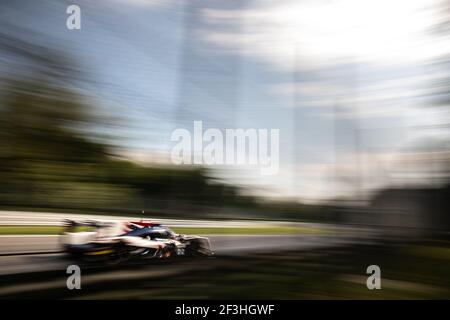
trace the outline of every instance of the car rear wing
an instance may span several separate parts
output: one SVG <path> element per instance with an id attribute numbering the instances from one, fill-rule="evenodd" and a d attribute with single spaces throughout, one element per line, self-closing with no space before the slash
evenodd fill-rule
<path id="1" fill-rule="evenodd" d="M 66 219 L 64 220 L 63 221 L 63 225 L 65 229 L 66 232 L 73 230 L 77 227 L 88 227 L 101 228 L 112 227 L 117 223 L 115 222 L 102 221 L 94 220 L 78 220 Z"/>

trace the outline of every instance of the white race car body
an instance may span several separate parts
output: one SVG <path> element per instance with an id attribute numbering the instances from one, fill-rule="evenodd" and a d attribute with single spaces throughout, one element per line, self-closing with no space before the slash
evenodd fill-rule
<path id="1" fill-rule="evenodd" d="M 62 243 L 67 253 L 80 257 L 97 257 L 128 258 L 132 257 L 163 258 L 186 255 L 191 256 L 195 255 L 208 256 L 213 254 L 210 244 L 209 239 L 204 237 L 179 235 L 174 233 L 168 228 L 156 223 L 140 221 L 138 222 L 131 222 L 90 221 L 80 222 L 68 220 L 66 223 L 67 230 L 62 237 Z M 78 226 L 91 227 L 94 231 L 75 232 Z"/>

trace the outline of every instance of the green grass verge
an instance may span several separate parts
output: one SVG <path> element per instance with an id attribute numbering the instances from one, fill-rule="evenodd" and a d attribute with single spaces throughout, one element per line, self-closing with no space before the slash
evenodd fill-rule
<path id="1" fill-rule="evenodd" d="M 175 232 L 183 234 L 196 234 L 200 235 L 205 234 L 211 234 L 224 235 L 228 234 L 247 235 L 266 235 L 289 234 L 330 234 L 333 232 L 329 229 L 325 229 L 313 227 L 302 227 L 280 226 L 260 226 L 256 227 L 238 227 L 234 228 L 214 227 L 192 227 L 172 228 Z"/>
<path id="2" fill-rule="evenodd" d="M 57 235 L 62 232 L 63 228 L 59 226 L 0 226 L 0 235 Z M 88 231 L 90 227 L 79 227 L 77 231 Z"/>
<path id="3" fill-rule="evenodd" d="M 174 232 L 184 234 L 192 234 L 203 235 L 207 234 L 228 235 L 226 234 L 235 235 L 265 235 L 288 234 L 319 234 L 323 235 L 332 233 L 331 229 L 324 229 L 312 227 L 273 226 L 259 226 L 257 227 L 238 227 L 234 228 L 216 227 L 188 227 L 172 228 Z M 0 235 L 56 235 L 62 233 L 62 228 L 58 226 L 0 226 Z M 81 232 L 87 229 L 80 229 Z"/>

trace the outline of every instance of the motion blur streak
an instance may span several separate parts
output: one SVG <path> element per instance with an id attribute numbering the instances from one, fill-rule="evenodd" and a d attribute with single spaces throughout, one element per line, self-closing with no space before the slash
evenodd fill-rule
<path id="1" fill-rule="evenodd" d="M 19 0 L 0 3 L 0 297 L 101 298 L 334 298 L 450 298 L 450 282 L 443 270 L 450 268 L 450 143 L 450 2 L 446 0 L 315 0 L 221 1 L 217 0 L 77 1 L 81 14 L 81 29 L 66 28 L 68 0 Z M 145 265 L 133 263 L 117 266 L 118 278 L 129 277 L 133 287 L 104 274 L 115 267 L 89 266 L 90 280 L 81 292 L 67 291 L 60 273 L 68 263 L 57 249 L 61 220 L 68 218 L 126 220 L 130 217 L 152 219 L 184 232 L 212 235 L 218 257 L 204 261 L 164 262 Z M 228 129 L 279 129 L 279 173 L 261 176 L 259 169 L 245 165 L 171 165 L 171 133 L 178 128 L 191 130 L 195 121 L 202 121 L 205 128 Z M 383 290 L 366 290 L 366 267 L 379 264 L 383 280 Z M 29 282 L 35 272 L 41 272 L 42 280 Z M 23 271 L 13 277 L 11 271 Z M 155 271 L 151 278 L 145 271 Z"/>

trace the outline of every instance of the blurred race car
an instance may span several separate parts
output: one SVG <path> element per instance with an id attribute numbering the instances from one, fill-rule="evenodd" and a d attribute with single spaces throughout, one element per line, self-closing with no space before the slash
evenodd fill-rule
<path id="1" fill-rule="evenodd" d="M 93 261 L 103 260 L 110 261 L 119 261 L 127 260 L 131 258 L 141 258 L 158 259 L 169 258 L 179 256 L 210 256 L 214 254 L 211 248 L 209 239 L 205 237 L 177 234 L 161 224 L 148 221 L 131 221 L 127 222 L 115 221 L 99 221 L 95 220 L 83 221 L 66 220 L 64 224 L 65 228 L 62 238 L 62 244 L 65 252 L 76 258 Z"/>

